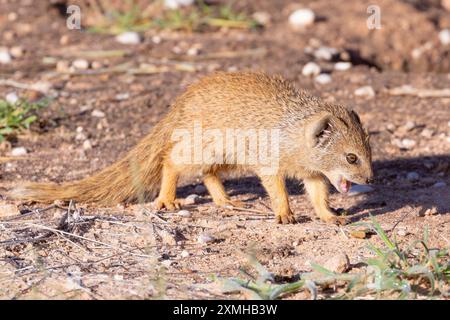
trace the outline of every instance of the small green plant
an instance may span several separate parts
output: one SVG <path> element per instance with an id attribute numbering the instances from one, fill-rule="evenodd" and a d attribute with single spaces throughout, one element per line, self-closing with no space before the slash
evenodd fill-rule
<path id="1" fill-rule="evenodd" d="M 234 278 L 215 278 L 220 284 L 224 293 L 239 292 L 247 295 L 252 299 L 276 299 L 285 295 L 308 289 L 312 297 L 316 299 L 318 290 L 328 288 L 332 285 L 337 286 L 343 289 L 328 298 L 335 299 L 378 298 L 395 298 L 399 299 L 416 298 L 422 296 L 447 298 L 449 294 L 448 288 L 450 278 L 449 253 L 447 249 L 440 249 L 430 248 L 428 242 L 428 229 L 425 229 L 423 239 L 417 240 L 404 248 L 394 239 L 390 239 L 377 221 L 372 217 L 371 223 L 359 223 L 354 225 L 364 225 L 372 229 L 382 240 L 383 246 L 378 247 L 369 242 L 367 247 L 376 255 L 363 263 L 368 267 L 362 272 L 356 273 L 336 273 L 316 264 L 312 263 L 313 272 L 303 273 L 298 276 L 299 280 L 289 283 L 275 283 L 274 278 L 252 255 L 249 259 L 250 266 L 257 271 L 258 277 L 252 276 L 249 272 L 241 270 L 248 279 Z"/>
<path id="2" fill-rule="evenodd" d="M 118 34 L 127 31 L 144 31 L 153 28 L 192 31 L 198 31 L 203 30 L 208 27 L 217 28 L 217 27 L 242 28 L 248 29 L 258 26 L 257 22 L 250 18 L 244 13 L 234 11 L 232 4 L 209 5 L 200 0 L 194 5 L 180 9 L 165 9 L 157 6 L 157 2 L 145 9 L 142 8 L 132 1 L 128 1 L 124 9 L 115 9 L 114 7 L 105 13 L 97 14 L 99 18 L 94 20 L 96 22 L 88 29 L 93 32 Z"/>
<path id="3" fill-rule="evenodd" d="M 0 141 L 4 141 L 5 137 L 19 131 L 24 129 L 28 129 L 33 122 L 37 120 L 37 116 L 36 111 L 48 105 L 48 100 L 44 99 L 37 102 L 31 103 L 25 100 L 21 99 L 15 103 L 11 103 L 5 100 L 0 99 Z"/>

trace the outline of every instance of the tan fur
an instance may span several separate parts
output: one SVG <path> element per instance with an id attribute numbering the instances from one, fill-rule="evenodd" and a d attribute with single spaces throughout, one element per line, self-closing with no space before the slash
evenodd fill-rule
<path id="1" fill-rule="evenodd" d="M 189 87 L 174 103 L 169 112 L 140 143 L 121 160 L 95 175 L 76 182 L 70 182 L 62 185 L 52 184 L 31 184 L 20 186 L 9 193 L 12 198 L 45 202 L 57 200 L 73 200 L 81 202 L 94 202 L 104 205 L 150 199 L 159 188 L 159 195 L 156 200 L 156 207 L 172 210 L 181 207 L 176 198 L 176 185 L 180 175 L 192 175 L 198 172 L 203 175 L 205 185 L 217 205 L 236 205 L 226 193 L 219 176 L 222 172 L 243 170 L 253 172 L 259 176 L 270 197 L 277 221 L 281 223 L 290 223 L 295 221 L 289 205 L 284 179 L 288 176 L 303 179 L 317 215 L 325 221 L 334 222 L 338 220 L 328 204 L 328 188 L 325 177 L 329 178 L 336 186 L 336 179 L 342 177 L 354 182 L 361 183 L 372 177 L 371 152 L 367 134 L 363 129 L 358 116 L 340 105 L 329 104 L 296 89 L 288 82 L 279 77 L 271 77 L 261 73 L 218 73 L 204 78 Z M 280 129 L 280 158 L 278 171 L 269 177 L 263 173 L 260 165 L 254 164 L 244 165 L 215 163 L 211 164 L 198 163 L 182 164 L 173 162 L 169 156 L 175 144 L 171 138 L 174 129 L 192 128 L 193 123 L 200 123 L 203 129 L 216 129 L 223 133 L 230 127 L 242 129 Z M 356 153 L 360 160 L 358 165 L 349 165 L 345 160 L 345 153 Z M 202 149 L 210 147 L 210 142 L 206 140 L 202 142 Z M 224 150 L 225 157 L 236 157 L 230 151 Z"/>

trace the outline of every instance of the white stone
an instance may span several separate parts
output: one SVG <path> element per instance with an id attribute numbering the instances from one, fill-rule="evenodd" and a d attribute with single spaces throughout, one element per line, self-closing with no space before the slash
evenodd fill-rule
<path id="1" fill-rule="evenodd" d="M 207 191 L 205 186 L 204 186 L 200 184 L 198 185 L 194 188 L 195 193 L 199 194 L 203 194 Z"/>
<path id="2" fill-rule="evenodd" d="M 375 92 L 373 88 L 370 86 L 364 86 L 359 88 L 358 88 L 354 91 L 354 95 L 357 96 L 362 96 L 372 98 L 375 96 Z"/>
<path id="3" fill-rule="evenodd" d="M 441 181 L 442 182 L 438 182 L 433 185 L 433 187 L 437 188 L 441 188 L 446 186 L 447 184 L 445 182 Z"/>
<path id="4" fill-rule="evenodd" d="M 450 44 L 450 29 L 445 29 L 439 32 L 439 39 L 442 45 L 446 46 Z"/>
<path id="5" fill-rule="evenodd" d="M 308 77 L 312 76 L 316 76 L 320 74 L 321 70 L 320 66 L 317 64 L 313 62 L 307 62 L 309 63 L 305 64 L 302 70 L 302 73 L 303 75 Z"/>
<path id="6" fill-rule="evenodd" d="M 94 117 L 101 118 L 105 117 L 105 113 L 104 112 L 97 109 L 95 109 L 93 110 L 91 115 Z"/>
<path id="7" fill-rule="evenodd" d="M 203 233 L 199 235 L 197 241 L 200 243 L 210 243 L 215 241 L 216 240 L 212 235 L 205 233 Z"/>
<path id="8" fill-rule="evenodd" d="M 191 217 L 192 215 L 192 213 L 190 211 L 186 210 L 181 210 L 177 212 L 177 215 L 181 217 Z"/>
<path id="9" fill-rule="evenodd" d="M 434 130 L 428 128 L 424 128 L 421 133 L 421 137 L 422 136 L 426 138 L 431 138 L 434 134 Z"/>
<path id="10" fill-rule="evenodd" d="M 403 148 L 407 149 L 411 149 L 416 145 L 416 141 L 412 139 L 411 139 L 406 138 L 401 140 L 401 144 L 403 147 Z"/>
<path id="11" fill-rule="evenodd" d="M 121 94 L 117 94 L 115 97 L 116 100 L 120 101 L 129 99 L 130 95 L 129 93 L 119 93 Z"/>
<path id="12" fill-rule="evenodd" d="M 333 57 L 333 56 L 337 54 L 338 52 L 335 48 L 325 47 L 321 47 L 314 51 L 314 56 L 316 59 L 330 61 Z"/>
<path id="13" fill-rule="evenodd" d="M 19 99 L 19 98 L 15 92 L 12 92 L 8 93 L 5 97 L 6 101 L 11 104 L 15 104 Z"/>
<path id="14" fill-rule="evenodd" d="M 374 191 L 374 188 L 370 186 L 366 185 L 352 185 L 348 193 L 348 195 L 352 196 L 370 192 Z"/>
<path id="15" fill-rule="evenodd" d="M 188 6 L 193 4 L 194 2 L 194 0 L 164 0 L 164 6 L 169 9 L 177 9 L 184 6 Z"/>
<path id="16" fill-rule="evenodd" d="M 314 78 L 315 82 L 316 82 L 323 85 L 326 84 L 330 83 L 332 80 L 331 76 L 328 74 L 323 74 L 325 73 L 321 74 L 320 74 Z"/>
<path id="17" fill-rule="evenodd" d="M 181 256 L 182 258 L 186 258 L 190 256 L 190 253 L 188 251 L 184 250 L 181 252 Z"/>
<path id="18" fill-rule="evenodd" d="M 420 177 L 418 173 L 416 172 L 408 172 L 406 177 L 407 179 L 407 180 L 411 181 L 415 181 L 419 180 Z"/>
<path id="19" fill-rule="evenodd" d="M 92 144 L 90 140 L 88 139 L 84 141 L 83 144 L 83 148 L 84 150 L 88 150 L 92 149 Z"/>
<path id="20" fill-rule="evenodd" d="M 87 60 L 83 59 L 77 59 L 72 62 L 72 66 L 77 69 L 81 70 L 85 70 L 89 68 L 89 62 Z"/>
<path id="21" fill-rule="evenodd" d="M 313 24 L 315 20 L 315 16 L 314 12 L 310 9 L 298 9 L 293 12 L 289 17 L 289 22 L 293 27 L 297 29 L 306 27 Z"/>
<path id="22" fill-rule="evenodd" d="M 196 56 L 198 55 L 200 50 L 198 50 L 200 49 L 196 47 L 192 47 L 188 49 L 186 53 L 187 53 L 188 56 Z"/>
<path id="23" fill-rule="evenodd" d="M 334 69 L 338 71 L 345 71 L 351 69 L 352 65 L 350 62 L 339 62 L 334 65 Z"/>
<path id="24" fill-rule="evenodd" d="M 130 32 L 125 32 L 120 34 L 115 37 L 116 41 L 122 44 L 126 44 L 133 45 L 138 44 L 141 42 L 141 38 L 139 34 L 136 32 L 128 31 Z"/>
<path id="25" fill-rule="evenodd" d="M 7 64 L 11 63 L 12 59 L 11 55 L 9 53 L 6 49 L 0 49 L 0 64 Z"/>
<path id="26" fill-rule="evenodd" d="M 26 149 L 27 148 L 21 147 L 17 147 L 12 149 L 11 154 L 13 156 L 23 156 L 27 154 L 28 153 Z"/>
<path id="27" fill-rule="evenodd" d="M 162 38 L 159 36 L 156 35 L 151 38 L 151 39 L 154 44 L 158 44 L 162 42 Z"/>

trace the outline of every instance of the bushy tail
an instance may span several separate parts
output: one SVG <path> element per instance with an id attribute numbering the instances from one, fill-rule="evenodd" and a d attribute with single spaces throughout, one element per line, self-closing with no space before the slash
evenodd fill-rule
<path id="1" fill-rule="evenodd" d="M 56 200 L 73 200 L 78 202 L 97 203 L 103 205 L 110 205 L 137 200 L 144 200 L 155 195 L 160 185 L 163 160 L 169 146 L 170 133 L 168 129 L 173 126 L 167 125 L 169 115 L 155 126 L 151 133 L 147 136 L 122 159 L 92 176 L 78 181 L 61 184 L 45 183 L 31 183 L 15 187 L 7 193 L 10 198 L 41 202 L 52 202 Z"/>

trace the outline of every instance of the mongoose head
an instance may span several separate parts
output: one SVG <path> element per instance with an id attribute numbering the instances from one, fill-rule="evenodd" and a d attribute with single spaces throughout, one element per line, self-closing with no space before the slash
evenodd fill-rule
<path id="1" fill-rule="evenodd" d="M 372 159 L 368 133 L 362 126 L 359 116 L 355 112 L 340 106 L 334 106 L 331 109 L 312 116 L 311 121 L 307 121 L 308 124 L 305 131 L 307 144 L 307 147 L 311 149 L 309 153 L 311 157 L 313 169 L 325 175 L 338 191 L 344 193 L 348 192 L 352 183 L 363 184 L 367 184 L 373 181 Z"/>

